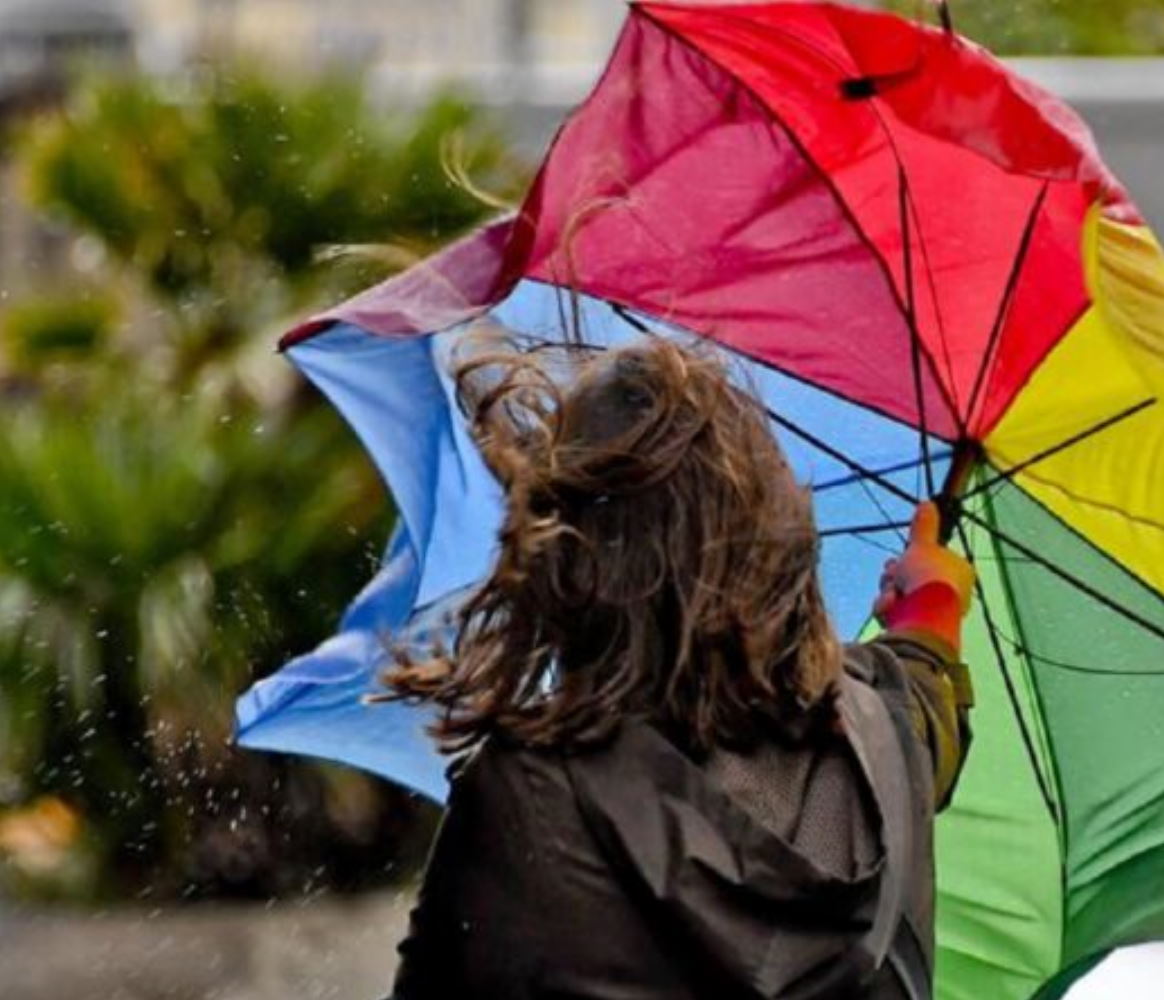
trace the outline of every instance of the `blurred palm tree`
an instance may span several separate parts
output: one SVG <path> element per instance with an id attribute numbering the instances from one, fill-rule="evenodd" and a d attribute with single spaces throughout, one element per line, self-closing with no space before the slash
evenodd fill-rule
<path id="1" fill-rule="evenodd" d="M 253 74 L 217 72 L 188 93 L 170 94 L 162 86 L 129 79 L 83 90 L 57 119 L 39 122 L 26 144 L 33 198 L 61 219 L 96 238 L 148 294 L 168 307 L 172 373 L 186 379 L 199 374 L 204 362 L 234 364 L 233 350 L 253 343 L 262 326 L 366 282 L 376 272 L 425 255 L 438 244 L 480 220 L 490 208 L 453 178 L 467 175 L 503 196 L 515 193 L 521 174 L 497 134 L 482 126 L 471 106 L 450 97 L 438 98 L 418 113 L 389 115 L 372 109 L 358 80 L 335 78 L 292 89 Z M 355 259 L 324 252 L 330 247 L 365 245 L 380 251 Z"/>
<path id="2" fill-rule="evenodd" d="M 0 807 L 58 798 L 79 816 L 92 863 L 74 887 L 101 894 L 198 892 L 214 889 L 273 892 L 356 877 L 370 861 L 383 862 L 401 828 L 400 801 L 372 791 L 371 781 L 274 759 L 240 756 L 228 746 L 234 695 L 330 631 L 343 604 L 372 571 L 389 525 L 384 495 L 368 463 L 336 415 L 270 356 L 271 335 L 289 316 L 318 307 L 481 220 L 490 208 L 450 177 L 459 172 L 506 195 L 522 181 L 501 140 L 464 104 L 444 97 L 412 115 L 381 121 L 354 81 L 326 80 L 290 88 L 251 74 L 219 74 L 180 94 L 135 78 L 86 87 L 60 114 L 36 120 L 22 140 L 21 165 L 32 200 L 76 240 L 89 272 L 62 276 L 0 313 L 0 397 L 6 433 L 0 437 Z M 320 253 L 326 247 L 377 247 L 369 254 Z"/>

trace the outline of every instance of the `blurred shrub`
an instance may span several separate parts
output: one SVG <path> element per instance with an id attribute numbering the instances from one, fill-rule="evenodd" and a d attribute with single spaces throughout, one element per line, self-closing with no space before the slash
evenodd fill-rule
<path id="1" fill-rule="evenodd" d="M 19 369 L 38 370 L 51 363 L 88 357 L 99 349 L 109 333 L 116 315 L 116 305 L 110 298 L 98 295 L 82 297 L 49 297 L 25 300 L 9 308 L 3 316 L 1 336 L 11 359 Z"/>
<path id="2" fill-rule="evenodd" d="M 0 655 L 0 832 L 0 878 L 11 890 L 132 895 L 263 894 L 358 883 L 391 862 L 414 817 L 404 796 L 351 772 L 235 751 L 229 744 L 233 699 L 247 685 L 330 633 L 344 604 L 373 571 L 390 524 L 390 507 L 367 459 L 334 412 L 270 353 L 275 330 L 479 221 L 490 209 L 449 177 L 448 150 L 457 147 L 474 182 L 507 193 L 522 180 L 499 138 L 465 105 L 446 97 L 413 114 L 381 121 L 355 81 L 315 81 L 294 88 L 253 75 L 218 75 L 178 95 L 149 80 L 122 80 L 81 88 L 60 113 L 33 121 L 22 139 L 19 167 L 35 203 L 83 248 L 90 274 L 46 276 L 44 289 L 0 312 Z M 358 257 L 320 250 L 363 243 L 392 250 Z M 67 856 L 66 826 L 78 848 L 69 864 L 48 873 L 44 859 Z M 47 818 L 59 820 L 48 848 L 35 847 Z"/>
<path id="3" fill-rule="evenodd" d="M 59 117 L 39 123 L 26 142 L 29 184 L 36 201 L 58 218 L 98 238 L 105 249 L 170 310 L 178 375 L 198 372 L 205 352 L 220 359 L 224 351 L 253 341 L 259 327 L 326 298 L 340 296 L 402 261 L 421 257 L 450 236 L 481 220 L 488 206 L 452 178 L 461 171 L 502 196 L 514 193 L 521 177 L 498 136 L 480 125 L 472 108 L 450 97 L 439 98 L 417 113 L 403 115 L 377 111 L 370 105 L 358 80 L 330 79 L 290 88 L 255 75 L 218 73 L 190 92 L 174 95 L 161 85 L 130 79 L 82 89 Z M 337 266 L 327 247 L 390 244 L 395 253 L 366 255 L 363 267 Z"/>
<path id="4" fill-rule="evenodd" d="M 959 31 L 1003 55 L 1072 55 L 1107 56 L 1164 54 L 1164 0 L 1022 0 L 1018 3 L 976 0 L 951 0 L 950 7 Z M 928 0 L 889 0 L 883 6 L 916 17 L 927 6 Z"/>

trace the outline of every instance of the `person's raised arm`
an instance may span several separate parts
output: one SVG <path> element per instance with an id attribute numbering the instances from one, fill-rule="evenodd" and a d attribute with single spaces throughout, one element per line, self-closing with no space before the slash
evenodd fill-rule
<path id="1" fill-rule="evenodd" d="M 911 527 L 908 546 L 899 558 L 887 562 L 873 611 L 887 631 L 874 642 L 892 649 L 908 674 L 914 729 L 929 750 L 934 766 L 936 805 L 942 809 L 950 799 L 970 744 L 969 711 L 974 701 L 969 674 L 961 660 L 962 622 L 972 603 L 975 575 L 970 563 L 940 543 L 940 513 L 933 502 L 919 505 Z"/>

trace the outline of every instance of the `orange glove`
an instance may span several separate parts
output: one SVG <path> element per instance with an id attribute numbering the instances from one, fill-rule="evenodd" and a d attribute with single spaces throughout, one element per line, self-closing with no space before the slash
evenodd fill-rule
<path id="1" fill-rule="evenodd" d="M 908 546 L 901 557 L 887 562 L 881 580 L 881 591 L 874 604 L 873 613 L 885 627 L 894 631 L 915 631 L 929 634 L 947 643 L 956 653 L 960 653 L 962 620 L 972 604 L 975 576 L 972 566 L 963 558 L 940 544 L 940 512 L 935 504 L 928 502 L 918 505 L 911 528 Z"/>

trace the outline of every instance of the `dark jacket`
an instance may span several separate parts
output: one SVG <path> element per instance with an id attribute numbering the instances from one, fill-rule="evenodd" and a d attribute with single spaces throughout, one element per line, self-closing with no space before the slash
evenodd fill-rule
<path id="1" fill-rule="evenodd" d="M 627 723 L 609 745 L 577 754 L 511 749 L 487 742 L 459 769 L 402 953 L 394 1000 L 568 1000 L 691 1000 L 860 998 L 864 1000 L 929 1000 L 933 949 L 932 814 L 951 792 L 968 744 L 966 713 L 970 700 L 964 672 L 930 642 L 899 635 L 849 649 L 841 701 L 844 735 L 812 748 L 768 744 L 744 756 L 719 751 L 698 767 L 646 723 Z"/>

